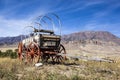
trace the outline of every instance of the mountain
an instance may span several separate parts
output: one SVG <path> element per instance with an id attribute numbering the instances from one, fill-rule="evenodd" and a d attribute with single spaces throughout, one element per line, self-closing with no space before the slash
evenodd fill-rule
<path id="1" fill-rule="evenodd" d="M 83 31 L 85 32 L 80 32 L 74 33 L 67 35 L 62 36 L 62 40 L 65 41 L 73 41 L 86 40 L 98 40 L 106 42 L 113 42 L 117 44 L 120 44 L 120 38 L 119 38 L 111 33 L 106 31 Z"/>
<path id="2" fill-rule="evenodd" d="M 20 39 L 23 38 L 24 40 L 25 36 L 26 35 L 18 35 L 20 36 L 10 37 L 0 37 L 0 45 L 10 45 L 18 42 L 22 40 Z"/>
<path id="3" fill-rule="evenodd" d="M 63 43 L 65 41 L 73 41 L 88 40 L 97 40 L 107 42 L 113 42 L 117 44 L 120 44 L 120 38 L 117 37 L 111 33 L 106 31 L 84 31 L 85 32 L 70 33 L 72 34 L 64 35 L 63 34 L 62 39 Z M 25 36 L 26 35 L 18 35 L 20 36 L 12 37 L 0 37 L 0 45 L 6 45 L 4 44 L 9 45 L 19 42 L 20 40 L 21 42 L 21 36 L 24 40 Z"/>

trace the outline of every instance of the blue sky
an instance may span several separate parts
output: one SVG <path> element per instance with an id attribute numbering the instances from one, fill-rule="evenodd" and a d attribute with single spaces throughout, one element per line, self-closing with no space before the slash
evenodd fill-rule
<path id="1" fill-rule="evenodd" d="M 49 13 L 56 13 L 60 18 L 62 22 L 62 34 L 69 34 L 74 32 L 85 31 L 92 31 L 90 30 L 99 31 L 108 31 L 120 37 L 120 0 L 0 0 L 0 37 L 9 36 L 16 36 L 24 33 L 23 29 L 25 28 L 23 27 L 30 25 L 32 20 L 37 16 Z"/>

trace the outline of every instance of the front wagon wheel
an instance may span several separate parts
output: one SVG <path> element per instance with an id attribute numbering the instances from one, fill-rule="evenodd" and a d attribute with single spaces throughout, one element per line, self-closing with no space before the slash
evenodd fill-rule
<path id="1" fill-rule="evenodd" d="M 40 49 L 38 45 L 34 42 L 31 42 L 28 47 L 27 54 L 27 60 L 30 64 L 32 62 L 34 64 L 39 62 L 40 56 Z"/>

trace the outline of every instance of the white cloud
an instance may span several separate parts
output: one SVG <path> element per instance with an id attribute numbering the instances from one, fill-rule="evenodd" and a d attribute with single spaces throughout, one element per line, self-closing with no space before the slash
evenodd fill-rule
<path id="1" fill-rule="evenodd" d="M 27 20 L 26 18 L 20 19 L 13 19 L 15 18 L 11 19 L 7 19 L 4 17 L 0 16 L 0 34 L 1 32 L 0 37 L 9 36 L 15 36 L 23 34 L 28 34 L 28 31 L 32 31 L 31 30 L 30 28 L 24 28 L 27 26 L 32 26 L 30 25 L 35 26 L 35 24 L 33 24 L 36 18 L 37 17 L 41 15 L 41 14 L 45 14 L 46 13 L 42 11 L 42 12 L 38 10 L 35 10 L 37 11 L 27 17 L 29 17 Z M 54 26 L 55 33 L 56 32 L 58 32 L 58 28 Z M 26 29 L 30 29 L 30 30 L 26 30 Z M 27 33 L 25 32 L 27 31 Z"/>
<path id="2" fill-rule="evenodd" d="M 5 19 L 4 17 L 0 17 L 0 34 L 1 32 L 0 36 L 15 36 L 21 34 L 24 27 L 28 25 L 29 25 L 29 20 L 18 20 L 12 19 L 8 20 L 10 19 Z"/>
<path id="3" fill-rule="evenodd" d="M 72 9 L 74 7 L 72 6 L 69 8 L 71 9 L 73 10 L 66 11 L 69 13 L 70 12 L 74 12 L 85 9 L 89 7 L 94 5 L 103 3 L 105 1 L 97 0 L 94 1 L 94 0 L 89 1 L 85 0 L 87 1 L 82 1 L 79 3 L 80 2 L 76 2 L 76 4 L 74 5 L 76 5 L 74 9 Z"/>
<path id="4" fill-rule="evenodd" d="M 109 6 L 107 6 L 103 9 L 95 13 L 93 17 L 98 18 L 103 17 L 111 13 L 116 9 L 120 7 L 120 3 L 117 1 L 113 1 L 115 0 L 111 1 L 110 2 L 108 1 L 107 3 L 107 1 L 103 3 Z"/>
<path id="5" fill-rule="evenodd" d="M 104 30 L 108 28 L 109 27 L 111 27 L 110 24 L 103 24 L 92 22 L 94 23 L 89 23 L 85 25 L 84 26 L 84 30 Z"/>

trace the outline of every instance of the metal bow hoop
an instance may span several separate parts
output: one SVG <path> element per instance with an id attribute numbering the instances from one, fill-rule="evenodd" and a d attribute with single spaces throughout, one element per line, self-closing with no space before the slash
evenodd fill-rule
<path id="1" fill-rule="evenodd" d="M 51 14 L 53 15 L 58 19 L 60 30 L 60 35 L 62 35 L 61 32 L 62 26 L 61 21 L 58 15 L 54 13 Z"/>
<path id="2" fill-rule="evenodd" d="M 33 29 L 34 32 L 35 28 L 32 26 L 27 26 L 25 27 L 24 28 L 24 29 L 29 27 Z M 25 35 L 25 38 L 28 38 L 26 36 L 28 35 Z"/>
<path id="3" fill-rule="evenodd" d="M 21 35 L 21 42 L 23 40 L 23 36 L 25 36 L 26 39 L 27 37 L 26 33 L 25 35 Z M 34 29 L 34 27 L 32 26 L 27 26 L 23 28 L 23 30 L 24 32 L 25 28 L 30 27 Z"/>
<path id="4" fill-rule="evenodd" d="M 55 26 L 53 19 L 52 19 L 48 16 L 46 15 L 48 14 L 44 15 L 38 17 L 41 23 L 42 20 L 46 25 L 46 23 L 44 19 L 45 18 L 46 18 L 51 21 L 53 28 L 52 26 L 52 30 L 54 30 Z M 58 21 L 60 29 L 60 36 L 61 34 L 61 27 L 62 29 L 61 21 L 59 17 L 59 16 L 54 13 L 51 13 L 51 15 L 55 16 Z"/>
<path id="5" fill-rule="evenodd" d="M 39 25 L 39 30 L 41 25 L 42 28 L 42 25 L 40 23 L 36 22 L 35 23 Z"/>
<path id="6" fill-rule="evenodd" d="M 43 19 L 46 18 L 51 22 L 52 26 L 52 31 L 54 31 L 55 25 L 54 21 L 53 20 L 50 16 L 47 15 L 49 14 L 45 14 L 45 15 L 38 16 L 38 17 L 33 20 L 35 20 L 39 19 L 39 22 L 31 22 L 39 25 L 39 29 L 41 29 L 41 27 L 43 27 L 42 23 L 40 22 L 42 22 L 48 25 L 46 21 Z M 61 21 L 58 15 L 54 13 L 48 13 L 53 16 L 58 20 L 59 28 L 60 29 L 59 32 L 60 30 L 59 34 L 62 35 L 61 32 L 62 26 Z M 26 26 L 24 29 L 28 27 L 34 28 L 33 29 L 34 32 L 35 30 L 35 26 Z M 22 41 L 22 37 L 21 35 L 21 39 Z M 26 39 L 26 36 L 25 37 Z"/>
<path id="7" fill-rule="evenodd" d="M 45 24 L 46 22 L 45 23 L 44 18 L 46 18 L 51 21 L 53 28 L 52 26 L 52 30 L 54 30 L 55 25 L 52 19 L 46 15 L 41 15 L 43 16 L 39 16 L 40 20 L 40 23 L 42 20 Z"/>

